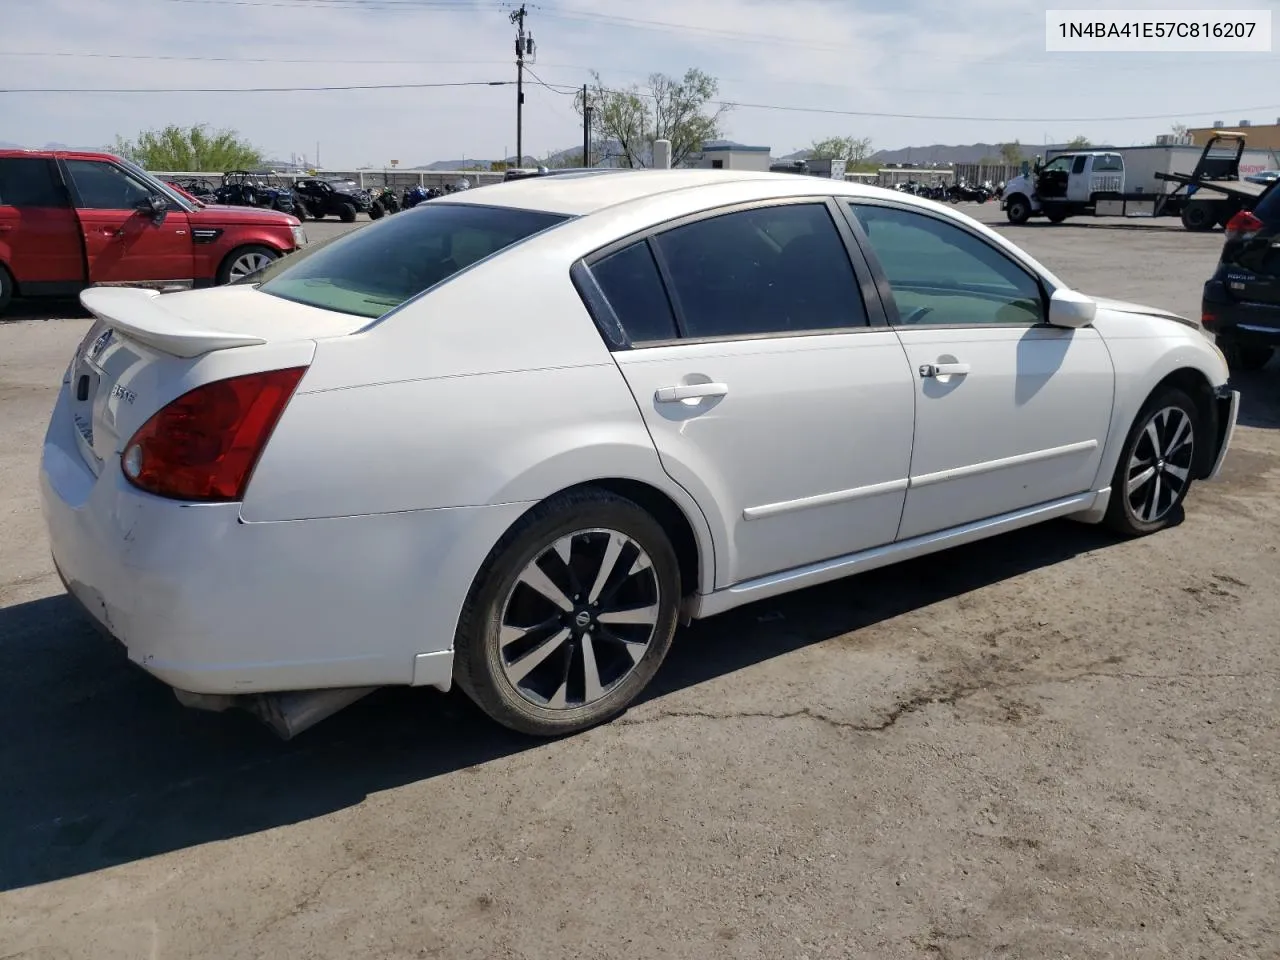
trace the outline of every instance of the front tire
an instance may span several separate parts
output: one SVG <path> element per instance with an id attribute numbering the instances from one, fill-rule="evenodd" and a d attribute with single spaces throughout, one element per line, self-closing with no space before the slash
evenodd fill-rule
<path id="1" fill-rule="evenodd" d="M 339 215 L 341 222 L 348 223 L 354 222 L 357 217 L 357 209 L 354 204 L 349 203 L 345 203 L 341 206 Z"/>
<path id="2" fill-rule="evenodd" d="M 1148 535 L 1170 526 L 1191 485 L 1195 465 L 1198 430 L 1202 418 L 1193 400 L 1181 390 L 1169 387 L 1152 396 L 1143 407 L 1131 428 L 1112 479 L 1110 500 L 1104 521 L 1116 532 L 1129 537 Z"/>
<path id="3" fill-rule="evenodd" d="M 459 621 L 455 645 L 454 672 L 459 685 L 493 720 L 520 733 L 548 737 L 576 733 L 617 716 L 640 694 L 660 666 L 672 642 L 680 608 L 681 580 L 677 556 L 662 526 L 637 503 L 603 490 L 587 487 L 548 500 L 525 515 L 493 549 L 477 575 Z"/>
<path id="4" fill-rule="evenodd" d="M 217 279 L 219 284 L 227 284 L 241 280 L 263 269 L 281 256 L 276 250 L 260 245 L 248 245 L 233 250 L 224 260 L 220 266 Z"/>
<path id="5" fill-rule="evenodd" d="M 1008 220 L 1011 224 L 1018 225 L 1026 224 L 1031 217 L 1031 208 L 1029 200 L 1021 195 L 1016 195 L 1008 200 L 1006 206 L 1006 212 Z"/>

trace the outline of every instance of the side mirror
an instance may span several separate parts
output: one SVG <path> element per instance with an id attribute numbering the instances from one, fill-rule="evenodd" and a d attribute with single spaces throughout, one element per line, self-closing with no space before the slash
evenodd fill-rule
<path id="1" fill-rule="evenodd" d="M 1092 323 L 1096 315 L 1097 305 L 1094 300 L 1081 293 L 1067 289 L 1059 289 L 1053 293 L 1049 301 L 1048 322 L 1050 326 L 1073 329 L 1084 327 Z"/>
<path id="2" fill-rule="evenodd" d="M 168 205 L 167 199 L 161 195 L 157 194 L 139 202 L 136 209 L 143 213 L 162 218 L 167 211 Z"/>

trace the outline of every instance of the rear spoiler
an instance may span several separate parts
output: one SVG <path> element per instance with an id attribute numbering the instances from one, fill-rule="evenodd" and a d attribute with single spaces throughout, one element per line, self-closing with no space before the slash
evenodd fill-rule
<path id="1" fill-rule="evenodd" d="M 81 292 L 80 301 L 85 308 L 113 329 L 133 340 L 177 357 L 191 358 L 219 350 L 268 343 L 266 339 L 252 335 L 199 329 L 179 315 L 166 310 L 155 301 L 160 292 L 145 289 L 118 287 L 91 287 Z"/>

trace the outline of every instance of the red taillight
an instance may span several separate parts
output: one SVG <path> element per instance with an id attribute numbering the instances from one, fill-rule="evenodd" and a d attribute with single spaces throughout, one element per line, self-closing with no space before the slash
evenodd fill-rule
<path id="1" fill-rule="evenodd" d="M 180 396 L 152 416 L 126 443 L 121 459 L 123 472 L 132 484 L 152 494 L 175 499 L 210 502 L 241 500 L 251 473 L 271 433 L 306 368 L 298 367 L 257 373 L 211 382 Z"/>
<path id="2" fill-rule="evenodd" d="M 1255 234 L 1264 227 L 1263 222 L 1252 213 L 1247 211 L 1240 211 L 1230 218 L 1225 227 L 1226 238 L 1232 240 L 1247 239 Z"/>
<path id="3" fill-rule="evenodd" d="M 1214 314 L 1206 311 L 1202 312 L 1201 323 L 1204 328 L 1212 332 L 1216 329 L 1217 323 L 1217 316 Z"/>

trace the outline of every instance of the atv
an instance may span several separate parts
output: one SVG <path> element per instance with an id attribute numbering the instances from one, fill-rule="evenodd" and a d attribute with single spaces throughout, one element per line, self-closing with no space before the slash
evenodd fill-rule
<path id="1" fill-rule="evenodd" d="M 336 179 L 306 178 L 297 181 L 294 187 L 311 216 L 318 220 L 328 216 L 337 216 L 345 223 L 355 222 L 358 213 L 370 213 L 374 201 L 368 190 L 361 189 L 353 180 Z"/>
<path id="2" fill-rule="evenodd" d="M 168 180 L 173 184 L 188 194 L 207 204 L 217 203 L 216 196 L 217 188 L 213 182 L 207 178 L 201 177 L 183 177 Z"/>
<path id="3" fill-rule="evenodd" d="M 301 213 L 294 191 L 281 178 L 271 173 L 256 173 L 244 170 L 236 170 L 224 173 L 221 186 L 214 192 L 215 201 L 221 204 L 269 208 L 289 214 Z"/>

